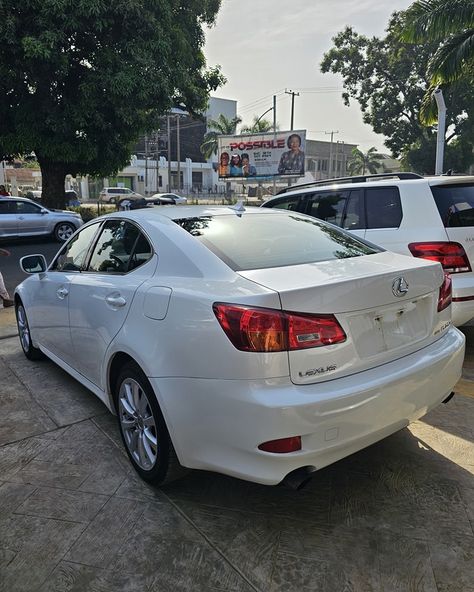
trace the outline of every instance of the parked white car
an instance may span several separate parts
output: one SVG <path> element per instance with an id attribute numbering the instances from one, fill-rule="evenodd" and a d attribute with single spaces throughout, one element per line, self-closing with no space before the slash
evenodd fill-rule
<path id="1" fill-rule="evenodd" d="M 75 231 L 84 223 L 81 216 L 73 211 L 49 209 L 29 199 L 18 197 L 0 197 L 0 238 L 18 238 L 50 235 L 62 242 L 70 238 Z"/>
<path id="2" fill-rule="evenodd" d="M 126 198 L 130 199 L 143 198 L 141 194 L 135 192 L 130 189 L 122 187 L 107 187 L 103 188 L 99 194 L 99 200 L 104 201 L 110 203 L 116 203 L 120 200 Z"/>
<path id="3" fill-rule="evenodd" d="M 387 173 L 321 181 L 289 187 L 264 203 L 262 207 L 287 209 L 305 213 L 330 222 L 350 231 L 356 235 L 390 250 L 440 262 L 445 270 L 453 276 L 453 321 L 456 326 L 462 325 L 474 318 L 474 176 L 442 176 L 425 178 L 413 173 Z"/>
<path id="4" fill-rule="evenodd" d="M 408 425 L 448 398 L 461 373 L 464 354 L 464 336 L 451 325 L 451 285 L 440 264 L 381 250 L 336 227 L 298 213 L 256 208 L 177 206 L 114 213 L 87 223 L 59 252 L 48 268 L 42 254 L 22 258 L 22 270 L 32 274 L 14 291 L 20 341 L 26 357 L 35 359 L 45 354 L 98 396 L 117 416 L 124 443 L 133 466 L 143 478 L 158 485 L 175 478 L 184 467 L 210 470 L 269 485 L 285 480 L 299 486 L 314 471 L 351 454 Z"/>

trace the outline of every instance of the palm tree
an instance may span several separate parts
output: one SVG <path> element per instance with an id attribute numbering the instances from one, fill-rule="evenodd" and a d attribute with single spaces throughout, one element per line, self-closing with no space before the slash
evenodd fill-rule
<path id="1" fill-rule="evenodd" d="M 351 160 L 349 161 L 348 168 L 350 175 L 363 175 L 367 173 L 374 174 L 378 172 L 378 170 L 382 165 L 381 161 L 384 157 L 377 152 L 375 147 L 371 147 L 365 154 L 360 150 L 353 147 Z"/>
<path id="2" fill-rule="evenodd" d="M 204 136 L 203 141 L 200 147 L 201 152 L 206 159 L 210 158 L 213 154 L 217 154 L 218 148 L 218 135 L 235 135 L 237 125 L 241 123 L 242 119 L 238 116 L 232 118 L 228 118 L 221 113 L 216 120 L 209 119 L 207 123 L 208 131 Z"/>
<path id="3" fill-rule="evenodd" d="M 266 119 L 262 119 L 258 116 L 254 116 L 253 119 L 252 124 L 247 126 L 243 126 L 241 130 L 242 133 L 263 133 L 273 131 L 273 123 Z M 278 124 L 277 127 L 278 130 Z"/>
<path id="4" fill-rule="evenodd" d="M 434 42 L 440 44 L 430 60 L 427 73 L 430 84 L 424 98 L 421 113 L 422 119 L 427 123 L 434 123 L 437 118 L 437 113 L 432 96 L 434 90 L 437 86 L 450 85 L 463 78 L 472 78 L 474 63 L 474 0 L 416 0 L 405 13 L 404 26 L 401 34 L 402 40 L 414 43 Z"/>

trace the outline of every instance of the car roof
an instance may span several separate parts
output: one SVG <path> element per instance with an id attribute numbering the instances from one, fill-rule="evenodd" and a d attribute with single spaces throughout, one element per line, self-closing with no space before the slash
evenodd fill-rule
<path id="1" fill-rule="evenodd" d="M 178 219 L 191 218 L 206 216 L 241 215 L 269 214 L 284 215 L 294 214 L 295 213 L 277 209 L 263 209 L 259 207 L 244 207 L 243 211 L 238 210 L 239 204 L 235 206 L 230 205 L 228 206 L 182 205 L 177 206 L 169 205 L 152 208 L 146 208 L 134 210 L 117 212 L 105 215 L 108 217 L 124 217 L 144 222 L 163 219 L 167 219 L 171 221 Z"/>
<path id="2" fill-rule="evenodd" d="M 268 198 L 264 203 L 268 203 L 277 199 L 285 199 L 285 197 L 294 195 L 295 193 L 299 194 L 312 193 L 320 191 L 337 190 L 345 190 L 376 187 L 381 186 L 399 186 L 418 185 L 429 184 L 430 186 L 452 184 L 462 184 L 469 183 L 474 184 L 474 176 L 464 175 L 443 175 L 406 179 L 398 179 L 395 173 L 392 177 L 380 178 L 367 176 L 367 181 L 346 182 L 342 181 L 340 182 L 336 179 L 329 179 L 326 185 L 322 181 L 318 181 L 313 184 L 304 184 L 285 189 L 285 191 Z"/>
<path id="3" fill-rule="evenodd" d="M 0 200 L 4 201 L 8 201 L 13 199 L 16 200 L 22 201 L 35 204 L 36 205 L 40 205 L 36 202 L 30 199 L 18 196 L 12 196 L 14 195 L 10 196 L 0 196 Z"/>

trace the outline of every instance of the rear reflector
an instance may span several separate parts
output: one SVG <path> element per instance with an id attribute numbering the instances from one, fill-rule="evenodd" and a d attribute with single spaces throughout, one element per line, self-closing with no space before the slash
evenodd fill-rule
<path id="1" fill-rule="evenodd" d="M 467 272 L 471 271 L 471 266 L 465 250 L 461 244 L 454 242 L 445 242 L 440 241 L 436 242 L 424 242 L 410 243 L 408 247 L 413 256 L 423 258 L 441 263 L 445 272 L 454 273 Z"/>
<path id="2" fill-rule="evenodd" d="M 260 450 L 273 453 L 278 453 L 278 454 L 294 452 L 300 450 L 301 450 L 301 436 L 295 436 L 286 438 L 274 440 L 262 443 L 258 447 Z"/>
<path id="3" fill-rule="evenodd" d="M 452 281 L 450 275 L 446 273 L 443 283 L 441 286 L 439 291 L 438 306 L 437 310 L 440 312 L 445 309 L 451 304 L 452 300 Z"/>
<path id="4" fill-rule="evenodd" d="M 344 342 L 347 336 L 334 315 L 316 315 L 312 314 L 283 312 L 278 310 L 262 308 L 255 308 L 233 304 L 215 303 L 212 308 L 222 328 L 234 346 L 239 350 L 253 352 L 277 352 L 318 347 Z"/>

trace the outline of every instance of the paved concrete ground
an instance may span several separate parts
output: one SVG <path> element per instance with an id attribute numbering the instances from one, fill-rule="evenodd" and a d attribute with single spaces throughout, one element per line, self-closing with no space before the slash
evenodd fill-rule
<path id="1" fill-rule="evenodd" d="M 474 592 L 474 332 L 470 333 L 464 379 L 457 386 L 458 396 L 412 426 L 375 445 L 316 474 L 309 486 L 300 492 L 261 486 L 218 475 L 197 472 L 161 491 L 147 486 L 135 476 L 121 447 L 114 419 L 97 399 L 51 362 L 29 363 L 20 352 L 11 310 L 0 310 L 0 556 L 0 591 L 5 592 L 147 592 L 252 592 L 326 591 L 331 592 Z"/>

